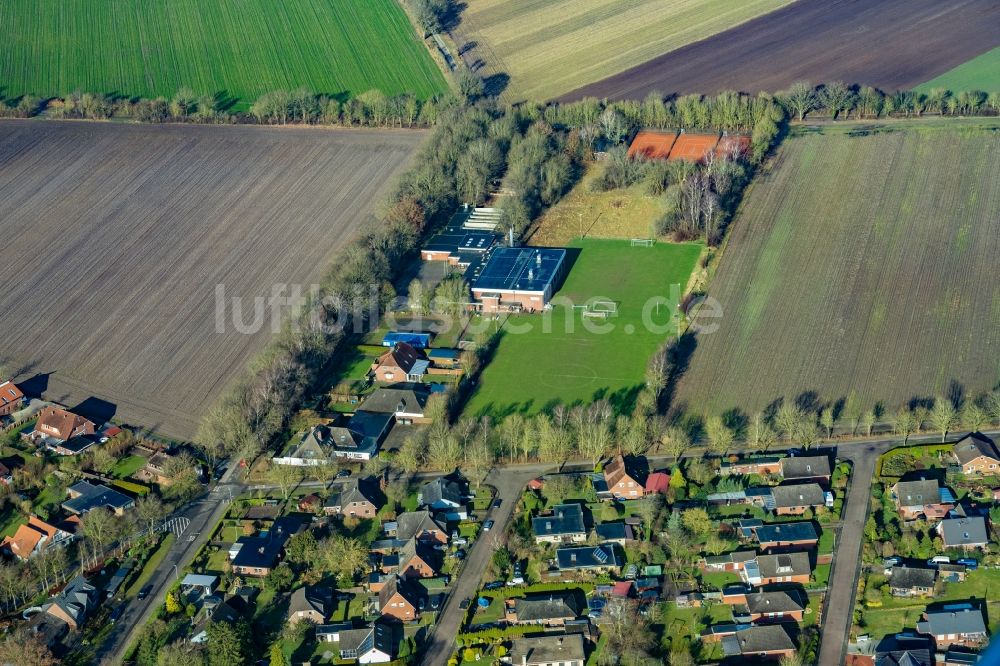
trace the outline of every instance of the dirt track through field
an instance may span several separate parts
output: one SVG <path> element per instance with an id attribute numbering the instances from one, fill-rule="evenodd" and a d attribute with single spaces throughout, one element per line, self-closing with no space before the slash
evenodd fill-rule
<path id="1" fill-rule="evenodd" d="M 50 398 L 74 406 L 93 397 L 113 404 L 114 417 L 179 438 L 191 437 L 203 412 L 271 336 L 270 319 L 254 335 L 236 332 L 229 307 L 224 333 L 216 332 L 216 284 L 243 301 L 245 322 L 250 322 L 253 297 L 268 297 L 274 284 L 302 284 L 304 289 L 320 278 L 336 254 L 365 223 L 424 136 L 423 132 L 131 125 L 75 122 L 9 121 L 0 124 L 0 260 L 7 280 L 0 293 L 0 361 Z"/>
<path id="2" fill-rule="evenodd" d="M 796 80 L 805 79 L 816 83 L 835 80 L 872 85 L 889 91 L 914 87 L 964 62 L 1000 45 L 1000 5 L 994 0 L 803 0 L 697 43 L 676 50 L 608 78 L 562 96 L 563 102 L 588 97 L 619 99 L 640 99 L 653 90 L 664 94 L 711 93 L 728 89 L 750 92 L 783 90 Z"/>

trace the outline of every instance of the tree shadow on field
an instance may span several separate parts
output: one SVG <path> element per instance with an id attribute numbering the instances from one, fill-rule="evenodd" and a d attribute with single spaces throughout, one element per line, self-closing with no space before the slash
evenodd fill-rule
<path id="1" fill-rule="evenodd" d="M 822 407 L 822 403 L 818 392 L 814 390 L 808 390 L 800 393 L 795 400 L 795 406 L 800 410 L 807 413 L 814 413 L 819 411 Z"/>
<path id="2" fill-rule="evenodd" d="M 669 374 L 667 383 L 660 397 L 659 411 L 667 411 L 673 403 L 678 383 L 688 369 L 692 357 L 697 346 L 696 336 L 690 331 L 683 334 L 667 352 L 667 359 L 669 366 Z"/>
<path id="3" fill-rule="evenodd" d="M 644 385 L 642 384 L 637 384 L 632 386 L 619 389 L 609 393 L 606 388 L 595 392 L 594 397 L 595 402 L 600 399 L 606 399 L 616 414 L 623 415 L 627 415 L 632 413 L 634 409 L 637 397 Z"/>
<path id="4" fill-rule="evenodd" d="M 215 92 L 213 96 L 214 102 L 214 107 L 216 111 L 224 112 L 228 112 L 240 101 L 227 90 L 220 90 Z M 252 104 L 254 100 L 247 100 L 247 105 Z"/>
<path id="5" fill-rule="evenodd" d="M 964 385 L 953 378 L 949 383 L 946 395 L 946 398 L 951 401 L 953 405 L 957 408 L 961 407 L 964 403 L 966 399 L 966 391 Z"/>
<path id="6" fill-rule="evenodd" d="M 461 14 L 468 8 L 467 2 L 453 1 L 448 2 L 448 8 L 441 17 L 441 26 L 444 31 L 450 31 L 455 29 L 461 23 Z"/>
<path id="7" fill-rule="evenodd" d="M 499 72 L 486 77 L 483 82 L 484 90 L 484 95 L 488 97 L 498 97 L 506 90 L 509 85 L 510 80 L 510 76 L 504 72 Z"/>
<path id="8" fill-rule="evenodd" d="M 87 398 L 68 411 L 84 416 L 98 424 L 102 424 L 111 420 L 117 412 L 117 405 L 102 399 L 91 396 Z"/>

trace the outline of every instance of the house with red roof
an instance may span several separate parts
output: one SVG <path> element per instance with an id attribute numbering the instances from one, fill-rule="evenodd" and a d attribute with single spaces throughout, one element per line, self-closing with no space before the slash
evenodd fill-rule
<path id="1" fill-rule="evenodd" d="M 23 407 L 25 400 L 23 392 L 13 382 L 9 381 L 0 382 L 0 416 L 7 416 L 19 410 Z"/>

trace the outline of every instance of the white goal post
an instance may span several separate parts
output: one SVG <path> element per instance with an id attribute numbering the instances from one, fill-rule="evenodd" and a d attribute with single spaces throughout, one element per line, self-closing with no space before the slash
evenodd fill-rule
<path id="1" fill-rule="evenodd" d="M 631 238 L 631 247 L 652 247 L 656 241 L 651 238 Z"/>
<path id="2" fill-rule="evenodd" d="M 608 300 L 598 300 L 591 303 L 588 310 L 591 312 L 603 313 L 607 315 L 617 314 L 618 310 L 618 305 L 616 302 Z"/>

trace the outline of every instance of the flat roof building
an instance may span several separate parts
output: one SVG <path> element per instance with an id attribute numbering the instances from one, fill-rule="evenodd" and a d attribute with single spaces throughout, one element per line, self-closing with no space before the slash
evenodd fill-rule
<path id="1" fill-rule="evenodd" d="M 492 251 L 472 285 L 473 300 L 483 312 L 498 312 L 539 311 L 547 305 L 564 275 L 566 264 L 566 250 L 561 248 L 517 247 L 498 247 Z"/>

